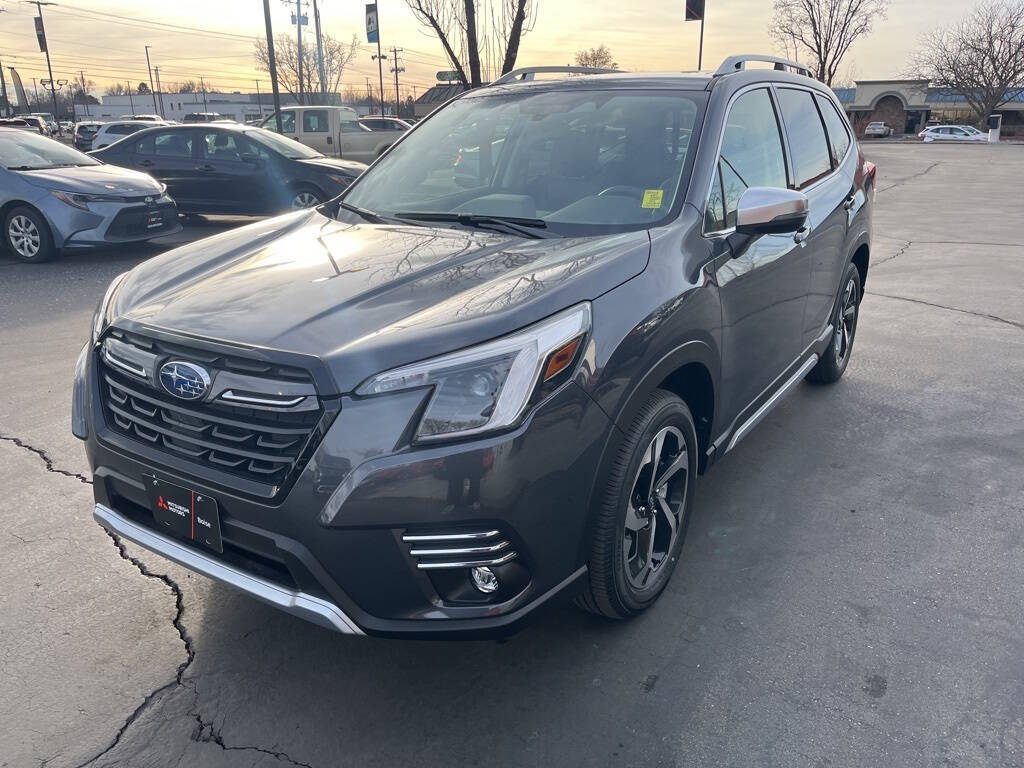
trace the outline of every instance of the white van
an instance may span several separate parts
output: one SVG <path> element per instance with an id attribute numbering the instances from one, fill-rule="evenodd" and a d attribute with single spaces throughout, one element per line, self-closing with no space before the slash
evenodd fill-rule
<path id="1" fill-rule="evenodd" d="M 396 129 L 390 126 L 382 131 L 368 124 L 369 120 L 360 119 L 353 108 L 338 106 L 297 106 L 281 109 L 282 134 L 326 155 L 367 163 L 372 162 L 402 135 L 405 129 Z M 272 115 L 260 124 L 264 129 L 277 131 L 276 117 Z"/>

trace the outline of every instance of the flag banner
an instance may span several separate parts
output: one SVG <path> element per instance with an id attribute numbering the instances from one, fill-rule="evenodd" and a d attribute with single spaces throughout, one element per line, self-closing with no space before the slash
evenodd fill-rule
<path id="1" fill-rule="evenodd" d="M 12 82 L 14 86 L 18 101 L 19 111 L 27 113 L 29 109 L 28 101 L 26 95 L 21 79 L 17 71 L 13 67 L 9 69 L 11 74 Z"/>
<path id="2" fill-rule="evenodd" d="M 366 28 L 367 42 L 372 43 L 379 42 L 377 7 L 377 3 L 370 3 L 366 5 Z"/>
<path id="3" fill-rule="evenodd" d="M 47 46 L 43 24 L 41 16 L 34 17 L 35 26 L 40 52 L 47 52 Z"/>
<path id="4" fill-rule="evenodd" d="M 698 20 L 703 20 L 705 13 L 705 0 L 686 0 L 685 9 L 685 21 Z"/>

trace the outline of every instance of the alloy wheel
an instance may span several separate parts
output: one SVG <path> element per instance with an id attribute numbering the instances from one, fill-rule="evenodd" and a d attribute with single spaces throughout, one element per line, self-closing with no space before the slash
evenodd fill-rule
<path id="1" fill-rule="evenodd" d="M 39 253 L 41 242 L 41 235 L 37 226 L 31 219 L 23 215 L 17 215 L 12 217 L 8 226 L 8 235 L 11 245 L 18 254 L 28 260 L 34 257 Z"/>
<path id="2" fill-rule="evenodd" d="M 645 589 L 672 553 L 683 519 L 687 487 L 689 462 L 685 438 L 677 428 L 669 426 L 659 430 L 646 448 L 643 461 L 634 480 L 626 513 L 623 541 L 623 551 L 626 575 L 629 582 L 635 589 Z"/>
<path id="3" fill-rule="evenodd" d="M 852 277 L 847 283 L 842 294 L 839 305 L 839 312 L 834 333 L 834 352 L 837 365 L 841 367 L 848 357 L 856 329 L 857 317 L 857 303 L 856 286 Z"/>
<path id="4" fill-rule="evenodd" d="M 291 207 L 296 210 L 312 207 L 320 203 L 319 197 L 313 193 L 308 191 L 300 191 L 292 199 Z"/>

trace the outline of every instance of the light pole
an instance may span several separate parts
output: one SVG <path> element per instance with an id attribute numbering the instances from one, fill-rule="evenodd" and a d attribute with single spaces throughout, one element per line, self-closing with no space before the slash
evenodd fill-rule
<path id="1" fill-rule="evenodd" d="M 145 48 L 147 63 L 147 67 L 149 74 L 151 94 L 153 101 L 154 112 L 159 112 L 157 105 L 157 100 L 153 78 L 153 71 L 150 62 L 149 48 L 152 46 L 146 45 Z"/>
<path id="2" fill-rule="evenodd" d="M 280 100 L 272 28 L 269 4 L 269 0 L 264 0 L 264 9 L 268 56 L 268 63 L 271 79 L 273 95 L 273 103 L 276 119 L 277 133 L 283 133 L 282 120 L 280 110 Z"/>
<path id="3" fill-rule="evenodd" d="M 28 4 L 33 4 L 37 6 L 38 15 L 36 19 L 37 23 L 37 35 L 41 47 L 46 56 L 50 84 L 54 83 L 51 63 L 45 33 L 42 10 L 42 5 L 56 5 L 52 2 L 44 2 L 44 0 L 22 0 Z M 58 111 L 57 104 L 56 91 L 51 84 L 50 88 L 55 120 Z M 60 133 L 59 123 L 58 125 L 58 133 Z"/>

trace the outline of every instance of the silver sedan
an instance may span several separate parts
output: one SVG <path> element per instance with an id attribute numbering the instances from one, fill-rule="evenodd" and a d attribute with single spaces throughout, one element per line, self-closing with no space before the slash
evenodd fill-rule
<path id="1" fill-rule="evenodd" d="M 0 218 L 2 222 L 4 244 L 15 257 L 27 262 L 43 262 L 59 252 L 119 243 L 143 241 L 181 230 L 175 202 L 167 195 L 165 186 L 143 173 L 107 165 L 49 138 L 13 128 L 0 128 Z"/>

